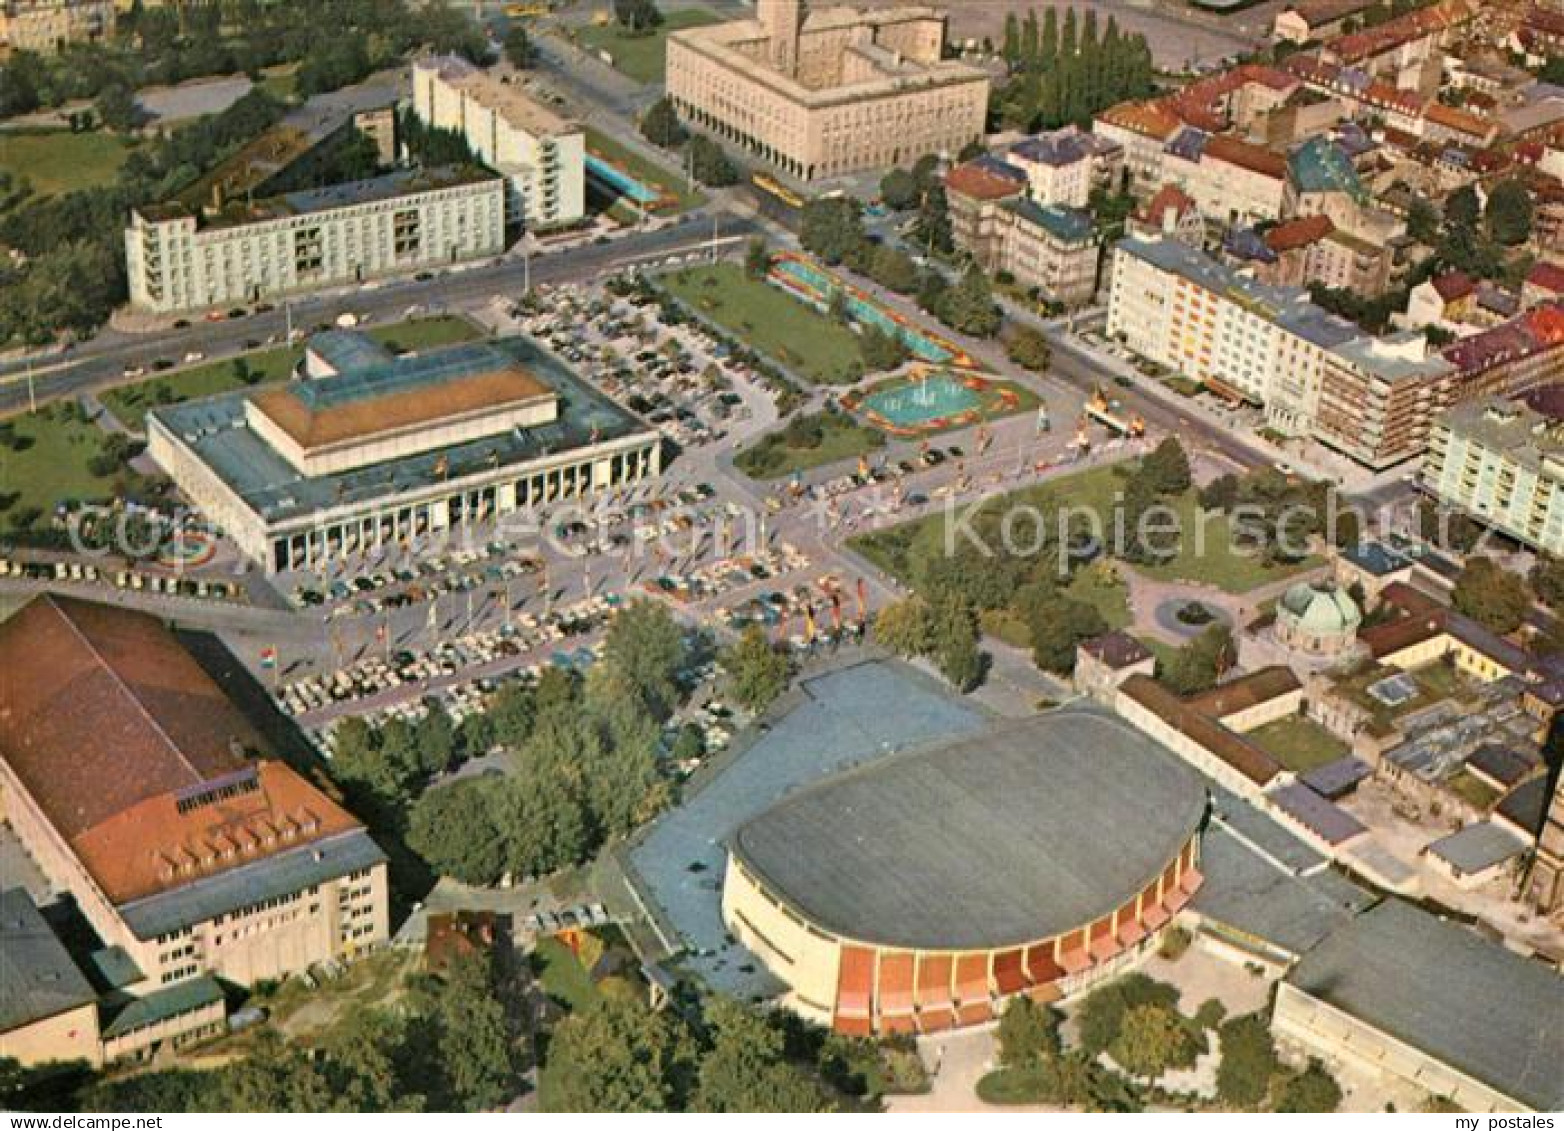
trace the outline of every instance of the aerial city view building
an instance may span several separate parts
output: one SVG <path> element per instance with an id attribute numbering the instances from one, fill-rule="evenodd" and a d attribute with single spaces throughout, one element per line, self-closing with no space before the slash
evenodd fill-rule
<path id="1" fill-rule="evenodd" d="M 510 3 L 0 0 L 0 1100 L 48 1120 L 219 1112 L 817 1113 L 1282 1114 L 1400 1114 L 1541 1129 L 1564 1110 L 1564 0 L 1164 0 L 1152 5 L 643 1 Z"/>

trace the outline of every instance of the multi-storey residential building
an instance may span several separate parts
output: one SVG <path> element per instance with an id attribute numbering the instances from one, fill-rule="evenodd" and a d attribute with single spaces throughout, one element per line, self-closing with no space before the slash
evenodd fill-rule
<path id="1" fill-rule="evenodd" d="M 1343 343 L 1329 351 L 1323 377 L 1314 433 L 1322 442 L 1373 468 L 1384 468 L 1420 455 L 1426 446 L 1432 414 L 1449 401 L 1458 370 L 1434 350 L 1419 329 L 1379 339 L 1361 338 Z"/>
<path id="2" fill-rule="evenodd" d="M 1163 180 L 1179 187 L 1195 200 L 1204 218 L 1227 226 L 1281 218 L 1287 185 L 1287 163 L 1282 155 L 1227 135 L 1210 135 L 1192 127 L 1185 127 L 1167 144 L 1162 161 Z"/>
<path id="3" fill-rule="evenodd" d="M 756 17 L 672 32 L 667 41 L 667 92 L 684 121 L 737 145 L 790 176 L 805 181 L 907 164 L 928 153 L 953 156 L 969 143 L 983 137 L 989 87 L 987 72 L 944 56 L 946 29 L 944 13 L 927 7 L 890 8 L 861 12 L 842 6 L 808 12 L 803 0 L 758 0 Z"/>
<path id="4" fill-rule="evenodd" d="M 1023 287 L 1039 289 L 1050 300 L 1072 305 L 1089 300 L 1095 291 L 1100 244 L 1088 213 L 1056 205 L 1042 206 L 1024 194 L 1029 181 L 1012 166 L 989 157 L 954 168 L 945 179 L 955 239 L 986 271 L 1008 273 Z"/>
<path id="5" fill-rule="evenodd" d="M 1093 133 L 1119 145 L 1124 155 L 1124 165 L 1129 175 L 1129 188 L 1144 200 L 1163 184 L 1163 155 L 1165 147 L 1182 126 L 1180 118 L 1159 102 L 1121 102 L 1097 115 L 1093 123 Z"/>
<path id="6" fill-rule="evenodd" d="M 505 180 L 476 167 L 454 167 L 397 171 L 363 181 L 284 193 L 264 200 L 218 199 L 209 207 L 178 202 L 134 208 L 124 237 L 131 304 L 141 310 L 163 313 L 248 302 L 498 255 L 505 249 Z"/>
<path id="7" fill-rule="evenodd" d="M 1383 246 L 1360 239 L 1338 229 L 1328 215 L 1316 214 L 1282 222 L 1264 233 L 1263 243 L 1274 257 L 1259 264 L 1256 275 L 1265 281 L 1281 285 L 1300 286 L 1317 283 L 1330 288 L 1350 290 L 1366 296 L 1380 295 L 1387 287 L 1392 266 L 1392 252 Z"/>
<path id="8" fill-rule="evenodd" d="M 578 123 L 568 121 L 518 88 L 477 68 L 460 57 L 442 56 L 417 60 L 412 71 L 414 111 L 425 123 L 463 135 L 474 153 L 484 164 L 502 174 L 507 182 L 507 215 L 509 222 L 544 229 L 578 223 L 586 213 L 584 132 Z"/>
<path id="9" fill-rule="evenodd" d="M 67 44 L 98 40 L 114 34 L 116 11 L 114 0 L 3 0 L 0 4 L 0 58 L 12 51 L 27 51 L 45 54 L 55 53 Z"/>
<path id="10" fill-rule="evenodd" d="M 150 992 L 213 976 L 244 984 L 285 977 L 318 964 L 353 956 L 385 942 L 389 933 L 386 858 L 358 821 L 293 768 L 273 756 L 269 742 L 171 629 L 155 616 L 129 609 L 47 594 L 36 598 L 0 625 L 0 668 L 6 671 L 5 710 L 0 713 L 0 805 L 11 829 L 55 889 L 68 892 L 105 947 L 118 947 Z"/>
<path id="11" fill-rule="evenodd" d="M 1072 126 L 1024 139 L 1011 147 L 1004 159 L 1026 173 L 1029 183 L 1029 195 L 1038 204 L 1085 208 L 1095 187 L 1114 188 L 1123 165 L 1123 150 L 1117 143 Z"/>
<path id="12" fill-rule="evenodd" d="M 1564 554 L 1564 422 L 1515 399 L 1483 398 L 1458 405 L 1440 416 L 1433 427 L 1423 465 L 1422 477 L 1426 486 L 1445 504 L 1461 510 L 1524 544 L 1555 554 Z"/>
<path id="13" fill-rule="evenodd" d="M 1267 285 L 1221 265 L 1180 241 L 1156 237 L 1122 239 L 1114 253 L 1109 294 L 1107 329 L 1135 352 L 1201 382 L 1229 397 L 1277 407 L 1277 425 L 1291 431 L 1307 431 L 1317 394 L 1324 352 L 1359 333 L 1356 328 L 1319 310 L 1302 290 Z"/>

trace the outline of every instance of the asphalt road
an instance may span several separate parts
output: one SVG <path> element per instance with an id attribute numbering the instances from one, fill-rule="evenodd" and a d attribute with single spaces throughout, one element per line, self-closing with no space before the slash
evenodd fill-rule
<path id="1" fill-rule="evenodd" d="M 34 390 L 39 401 L 101 388 L 119 382 L 127 365 L 149 367 L 158 357 L 176 361 L 191 351 L 202 352 L 208 360 L 241 352 L 246 343 L 285 333 L 286 315 L 280 304 L 275 310 L 234 320 L 211 323 L 198 320 L 186 328 L 138 335 L 110 329 L 76 347 L 65 361 L 39 364 L 34 367 Z M 411 278 L 301 297 L 289 303 L 294 327 L 307 329 L 351 312 L 383 321 L 415 304 L 430 309 L 476 306 L 496 294 L 521 293 L 525 272 L 523 257 L 515 253 L 489 263 L 449 270 L 423 282 Z M 589 281 L 628 263 L 706 244 L 711 235 L 710 213 L 698 209 L 679 223 L 652 231 L 625 235 L 603 243 L 532 256 L 531 279 L 534 284 Z M 12 362 L 0 370 L 0 416 L 28 408 L 28 394 L 25 366 Z M 720 237 L 747 237 L 758 229 L 752 219 L 723 213 L 719 229 Z"/>

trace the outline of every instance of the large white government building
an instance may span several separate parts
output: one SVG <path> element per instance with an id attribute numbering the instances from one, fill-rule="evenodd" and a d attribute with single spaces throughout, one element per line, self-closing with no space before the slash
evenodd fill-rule
<path id="1" fill-rule="evenodd" d="M 478 158 L 505 178 L 507 185 L 507 214 L 512 222 L 531 228 L 559 227 L 579 222 L 585 214 L 585 147 L 582 126 L 555 113 L 514 85 L 488 74 L 457 56 L 439 56 L 418 60 L 413 67 L 413 109 L 423 122 L 461 134 Z"/>
<path id="2" fill-rule="evenodd" d="M 667 93 L 683 120 L 737 145 L 791 176 L 806 181 L 909 163 L 926 154 L 956 155 L 965 145 L 983 138 L 989 88 L 988 72 L 945 56 L 946 14 L 930 7 L 881 8 L 862 12 L 841 5 L 809 10 L 802 0 L 758 0 L 755 18 L 674 31 L 667 40 Z"/>
<path id="3" fill-rule="evenodd" d="M 362 336 L 333 331 L 312 339 L 303 379 L 155 410 L 148 417 L 149 452 L 188 497 L 246 553 L 273 571 L 315 567 L 353 553 L 480 523 L 503 514 L 579 498 L 660 473 L 660 434 L 590 387 L 529 338 L 457 345 L 396 357 Z"/>

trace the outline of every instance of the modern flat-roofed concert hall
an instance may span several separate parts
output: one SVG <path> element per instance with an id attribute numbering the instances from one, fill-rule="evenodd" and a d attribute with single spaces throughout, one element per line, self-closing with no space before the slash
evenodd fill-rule
<path id="1" fill-rule="evenodd" d="M 585 496 L 659 474 L 660 434 L 580 379 L 564 363 L 527 338 L 463 344 L 392 357 L 356 336 L 333 331 L 312 342 L 299 380 L 153 410 L 148 417 L 149 452 L 208 518 L 222 526 L 244 552 L 274 570 L 314 568 L 348 554 L 477 523 L 508 512 Z"/>
<path id="2" fill-rule="evenodd" d="M 1199 886 L 1199 838 L 1207 800 L 1202 780 L 1170 751 L 1111 715 L 1088 709 L 1065 709 L 988 728 L 940 746 L 897 755 L 822 782 L 786 799 L 740 828 L 731 839 L 722 910 L 729 929 L 789 987 L 787 1002 L 801 1013 L 846 1033 L 926 1032 L 989 1021 L 1009 996 L 1024 992 L 1047 1002 L 1069 995 L 1138 961 Z"/>

